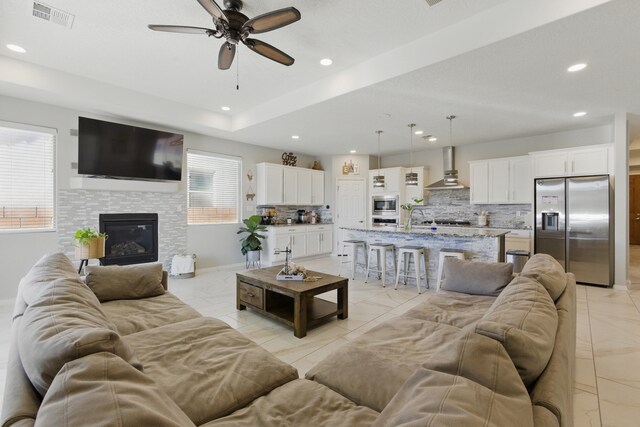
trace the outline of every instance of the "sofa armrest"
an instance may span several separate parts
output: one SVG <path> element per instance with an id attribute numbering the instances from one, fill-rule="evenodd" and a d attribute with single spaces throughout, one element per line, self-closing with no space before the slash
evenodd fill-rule
<path id="1" fill-rule="evenodd" d="M 168 272 L 164 270 L 162 272 L 162 278 L 161 282 L 163 287 L 167 292 L 168 288 Z"/>
<path id="2" fill-rule="evenodd" d="M 17 340 L 17 329 L 18 323 L 22 320 L 19 316 L 13 322 L 11 342 L 7 367 L 7 374 L 2 411 L 1 426 L 6 427 L 12 426 L 15 427 L 32 426 L 35 422 L 36 416 L 41 403 L 41 398 L 32 385 L 23 368 L 18 351 Z"/>

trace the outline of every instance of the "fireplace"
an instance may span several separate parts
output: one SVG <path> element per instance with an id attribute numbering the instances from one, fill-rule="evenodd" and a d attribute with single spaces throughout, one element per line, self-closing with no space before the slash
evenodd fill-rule
<path id="1" fill-rule="evenodd" d="M 99 214 L 99 228 L 101 233 L 106 233 L 108 237 L 105 243 L 105 257 L 100 260 L 102 265 L 124 265 L 158 261 L 158 215 L 151 213 L 136 213 L 134 214 Z"/>

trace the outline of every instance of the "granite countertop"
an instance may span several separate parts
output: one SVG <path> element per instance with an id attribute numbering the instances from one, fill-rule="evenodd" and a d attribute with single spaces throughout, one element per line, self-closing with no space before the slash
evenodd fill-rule
<path id="1" fill-rule="evenodd" d="M 268 227 L 283 227 L 302 226 L 308 226 L 329 225 L 333 225 L 333 222 L 316 222 L 315 224 L 307 223 L 295 223 L 295 222 L 290 224 L 284 223 L 280 223 L 276 224 L 266 225 Z"/>
<path id="2" fill-rule="evenodd" d="M 494 238 L 503 236 L 509 233 L 508 231 L 493 229 L 468 228 L 464 227 L 438 227 L 435 231 L 427 226 L 413 226 L 411 230 L 404 230 L 401 226 L 397 229 L 391 229 L 380 227 L 340 227 L 347 230 L 383 233 L 423 236 L 428 236 L 432 235 L 436 236 L 469 237 Z"/>

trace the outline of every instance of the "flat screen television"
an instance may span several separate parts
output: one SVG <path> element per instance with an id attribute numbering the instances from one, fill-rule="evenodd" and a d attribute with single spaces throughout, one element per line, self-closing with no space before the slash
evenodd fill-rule
<path id="1" fill-rule="evenodd" d="M 88 175 L 119 178 L 158 180 L 181 181 L 183 150 L 183 135 L 98 120 L 79 116 L 78 141 L 78 173 Z"/>

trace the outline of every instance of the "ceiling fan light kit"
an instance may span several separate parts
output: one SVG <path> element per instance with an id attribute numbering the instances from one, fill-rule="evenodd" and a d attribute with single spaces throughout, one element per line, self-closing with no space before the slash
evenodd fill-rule
<path id="1" fill-rule="evenodd" d="M 216 38 L 226 38 L 220 49 L 218 57 L 218 68 L 222 70 L 228 70 L 233 62 L 238 44 L 242 43 L 253 51 L 265 57 L 281 64 L 289 66 L 295 62 L 294 58 L 273 46 L 260 40 L 249 37 L 254 34 L 259 34 L 278 29 L 293 23 L 301 19 L 301 14 L 296 8 L 290 7 L 268 12 L 250 19 L 250 18 L 240 12 L 243 5 L 242 0 L 224 0 L 225 11 L 213 0 L 197 0 L 200 5 L 212 16 L 215 29 L 199 27 L 168 25 L 147 25 L 152 30 L 156 31 L 193 34 L 202 34 Z"/>

